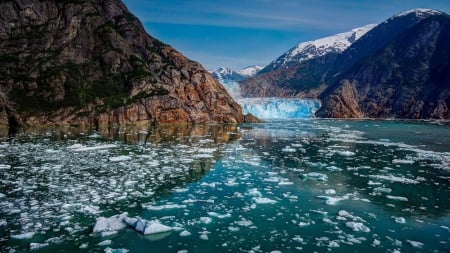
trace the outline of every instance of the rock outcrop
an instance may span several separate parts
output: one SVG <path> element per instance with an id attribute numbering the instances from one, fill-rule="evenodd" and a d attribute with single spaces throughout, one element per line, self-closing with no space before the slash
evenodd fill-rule
<path id="1" fill-rule="evenodd" d="M 245 118 L 240 107 L 229 95 L 223 86 L 212 77 L 199 63 L 191 61 L 171 47 L 148 35 L 139 20 L 127 10 L 126 6 L 119 0 L 67 0 L 63 1 L 49 0 L 6 0 L 0 2 L 0 125 L 24 124 L 28 125 L 53 124 L 109 124 L 142 123 L 207 122 L 244 122 Z"/>

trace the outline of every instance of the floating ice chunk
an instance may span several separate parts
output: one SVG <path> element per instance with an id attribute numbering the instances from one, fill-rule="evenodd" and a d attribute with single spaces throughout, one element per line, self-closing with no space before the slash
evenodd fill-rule
<path id="1" fill-rule="evenodd" d="M 300 243 L 304 243 L 304 239 L 303 238 L 299 236 L 295 236 L 295 237 L 291 239 L 294 241 Z"/>
<path id="2" fill-rule="evenodd" d="M 336 194 L 336 190 L 332 189 L 327 189 L 326 191 L 325 189 L 325 194 L 330 195 L 335 195 Z"/>
<path id="3" fill-rule="evenodd" d="M 28 232 L 24 233 L 15 235 L 11 235 L 11 238 L 16 239 L 20 239 L 18 240 L 25 239 L 31 239 L 35 234 L 35 232 Z"/>
<path id="4" fill-rule="evenodd" d="M 172 209 L 183 209 L 187 207 L 186 205 L 172 204 L 168 204 L 164 205 L 157 206 L 151 205 L 142 205 L 142 207 L 148 210 L 157 211 Z"/>
<path id="5" fill-rule="evenodd" d="M 298 223 L 299 228 L 300 227 L 304 227 L 309 226 L 312 224 L 309 222 L 302 222 L 302 221 Z"/>
<path id="6" fill-rule="evenodd" d="M 378 182 L 376 182 L 369 180 L 368 185 L 382 185 L 382 183 Z"/>
<path id="7" fill-rule="evenodd" d="M 317 198 L 323 199 L 327 200 L 324 202 L 328 205 L 335 205 L 340 201 L 346 199 L 346 198 L 339 197 L 323 196 L 317 196 Z"/>
<path id="8" fill-rule="evenodd" d="M 287 146 L 280 151 L 288 153 L 293 153 L 297 151 L 296 149 L 289 146 Z"/>
<path id="9" fill-rule="evenodd" d="M 124 248 L 118 249 L 114 249 L 107 247 L 109 248 L 107 248 L 103 251 L 106 253 L 127 253 L 130 251 L 127 249 L 122 249 Z"/>
<path id="10" fill-rule="evenodd" d="M 260 191 L 256 188 L 252 188 L 248 190 L 248 195 L 257 197 L 261 197 L 262 195 Z"/>
<path id="11" fill-rule="evenodd" d="M 380 246 L 381 245 L 381 241 L 376 239 L 374 239 L 372 243 L 372 246 L 377 247 L 375 246 Z"/>
<path id="12" fill-rule="evenodd" d="M 208 224 L 212 223 L 212 219 L 209 217 L 200 217 L 199 221 L 200 221 L 201 223 Z"/>
<path id="13" fill-rule="evenodd" d="M 198 237 L 202 240 L 209 240 L 208 235 L 206 234 L 202 234 Z"/>
<path id="14" fill-rule="evenodd" d="M 231 216 L 231 214 L 229 213 L 225 214 L 221 214 L 214 212 L 208 212 L 207 214 L 212 217 L 219 218 L 219 219 L 230 218 Z"/>
<path id="15" fill-rule="evenodd" d="M 416 162 L 413 160 L 407 160 L 399 159 L 395 159 L 391 161 L 393 162 L 391 163 L 396 164 L 413 164 Z"/>
<path id="16" fill-rule="evenodd" d="M 421 248 L 425 245 L 422 243 L 417 241 L 407 240 L 405 241 L 407 242 L 412 246 L 415 248 Z"/>
<path id="17" fill-rule="evenodd" d="M 386 197 L 389 199 L 393 200 L 402 201 L 408 201 L 408 198 L 400 196 L 395 196 L 387 195 Z"/>
<path id="18" fill-rule="evenodd" d="M 370 229 L 363 224 L 364 223 L 358 222 L 346 222 L 346 226 L 356 232 L 363 232 L 367 233 L 370 232 Z"/>
<path id="19" fill-rule="evenodd" d="M 101 217 L 97 219 L 93 229 L 94 234 L 95 233 L 113 231 L 117 231 L 126 228 L 127 224 L 123 223 L 124 218 L 128 215 L 127 213 L 123 213 L 123 214 L 110 217 L 110 218 Z"/>
<path id="20" fill-rule="evenodd" d="M 112 244 L 112 241 L 110 240 L 105 240 L 97 244 L 99 246 L 107 246 Z"/>
<path id="21" fill-rule="evenodd" d="M 30 250 L 35 250 L 43 248 L 49 246 L 49 243 L 30 243 Z"/>
<path id="22" fill-rule="evenodd" d="M 277 184 L 280 186 L 284 186 L 293 185 L 294 183 L 287 180 L 288 179 L 284 179 Z"/>
<path id="23" fill-rule="evenodd" d="M 249 227 L 253 225 L 253 222 L 244 218 L 243 217 L 240 221 L 236 221 L 235 224 L 237 224 L 239 226 L 245 227 Z"/>
<path id="24" fill-rule="evenodd" d="M 254 197 L 253 200 L 256 204 L 274 204 L 278 201 L 274 200 L 264 197 Z"/>
<path id="25" fill-rule="evenodd" d="M 214 187 L 216 187 L 216 183 L 215 182 L 209 183 L 204 182 L 200 185 L 204 187 L 216 188 Z"/>
<path id="26" fill-rule="evenodd" d="M 89 214 L 93 215 L 101 213 L 101 211 L 100 211 L 98 206 L 86 205 L 88 206 L 85 206 L 78 211 L 85 214 Z"/>
<path id="27" fill-rule="evenodd" d="M 417 184 L 420 182 L 416 180 L 403 177 L 398 177 L 391 175 L 369 175 L 369 177 L 378 179 L 383 180 L 394 182 L 397 182 L 405 184 Z"/>
<path id="28" fill-rule="evenodd" d="M 406 222 L 405 218 L 401 217 L 394 217 L 394 219 L 396 223 L 405 224 Z"/>
<path id="29" fill-rule="evenodd" d="M 181 234 L 178 234 L 182 237 L 192 236 L 190 235 L 192 234 L 188 231 L 185 230 L 179 233 Z"/>
<path id="30" fill-rule="evenodd" d="M 374 188 L 373 191 L 375 192 L 390 193 L 392 192 L 392 189 L 390 188 L 380 187 L 376 187 L 378 188 Z"/>
<path id="31" fill-rule="evenodd" d="M 280 180 L 280 178 L 278 177 L 271 176 L 273 177 L 264 178 L 263 181 L 267 182 L 278 183 Z"/>
<path id="32" fill-rule="evenodd" d="M 354 152 L 348 151 L 337 151 L 336 153 L 342 156 L 348 156 L 346 157 L 353 156 L 356 154 Z"/>
<path id="33" fill-rule="evenodd" d="M 67 148 L 74 152 L 78 152 L 89 151 L 99 150 L 115 148 L 118 146 L 114 144 L 108 144 L 96 146 L 86 147 L 81 145 L 81 146 L 75 146 L 78 144 L 75 144 Z"/>
<path id="34" fill-rule="evenodd" d="M 146 235 L 153 234 L 168 232 L 172 231 L 172 228 L 168 226 L 162 224 L 157 220 L 153 220 L 149 221 L 142 219 L 138 219 L 136 223 L 135 230 L 142 233 Z"/>
<path id="35" fill-rule="evenodd" d="M 326 181 L 328 180 L 328 176 L 324 174 L 316 172 L 311 172 L 309 173 L 300 175 L 305 178 L 311 178 L 321 181 Z"/>
<path id="36" fill-rule="evenodd" d="M 4 219 L 0 219 L 0 227 L 5 226 L 7 225 L 7 221 Z"/>
<path id="37" fill-rule="evenodd" d="M 133 159 L 129 156 L 122 155 L 122 156 L 111 157 L 110 156 L 109 161 L 114 162 L 127 161 Z"/>
<path id="38" fill-rule="evenodd" d="M 12 167 L 10 165 L 0 164 L 0 169 L 9 169 Z"/>
<path id="39" fill-rule="evenodd" d="M 79 246 L 80 249 L 84 249 L 88 248 L 89 243 L 88 245 L 88 243 L 84 243 Z"/>

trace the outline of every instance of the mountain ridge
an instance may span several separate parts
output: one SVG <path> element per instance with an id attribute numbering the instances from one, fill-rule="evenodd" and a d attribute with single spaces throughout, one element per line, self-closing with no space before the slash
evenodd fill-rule
<path id="1" fill-rule="evenodd" d="M 142 24 L 126 7 L 120 0 L 103 1 L 99 0 L 86 1 L 78 0 L 61 1 L 9 0 L 0 3 L 0 86 L 0 125 L 84 124 L 95 125 L 103 124 L 201 122 L 243 122 L 245 118 L 239 105 L 232 99 L 223 86 L 212 77 L 199 63 L 189 60 L 176 50 L 147 34 Z"/>

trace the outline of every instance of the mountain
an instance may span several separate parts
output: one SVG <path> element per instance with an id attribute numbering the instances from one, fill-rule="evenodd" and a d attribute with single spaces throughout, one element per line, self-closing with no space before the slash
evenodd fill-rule
<path id="1" fill-rule="evenodd" d="M 329 65 L 333 63 L 337 54 L 341 53 L 362 36 L 373 28 L 376 25 L 368 25 L 350 31 L 319 39 L 313 41 L 303 42 L 292 48 L 272 62 L 258 73 L 255 77 L 247 79 L 241 83 L 243 95 L 248 97 L 273 96 L 292 97 L 290 96 L 311 97 L 316 97 L 319 91 L 324 90 L 320 85 L 324 74 L 327 70 Z M 304 93 L 309 91 L 309 95 Z"/>
<path id="2" fill-rule="evenodd" d="M 257 74 L 263 67 L 255 65 L 256 66 L 251 66 L 244 68 L 240 70 L 233 70 L 225 67 L 221 67 L 213 71 L 211 71 L 212 76 L 217 79 L 220 80 L 237 81 L 241 81 L 245 79 L 253 76 Z"/>
<path id="3" fill-rule="evenodd" d="M 450 113 L 450 46 L 450 16 L 444 13 L 431 10 L 418 9 L 405 12 L 394 16 L 375 28 L 353 45 L 337 59 L 336 65 L 340 65 L 340 73 L 335 76 L 336 81 L 325 90 L 320 96 L 323 102 L 322 108 L 315 114 L 320 117 L 353 118 L 369 117 L 374 118 L 407 118 L 418 119 L 427 118 L 450 119 Z"/>
<path id="4" fill-rule="evenodd" d="M 371 24 L 363 27 L 357 28 L 350 31 L 322 38 L 312 41 L 303 42 L 292 48 L 278 58 L 263 69 L 260 73 L 264 73 L 276 70 L 282 68 L 287 68 L 295 66 L 306 61 L 314 59 L 333 53 L 341 53 L 362 36 L 376 26 Z"/>
<path id="5" fill-rule="evenodd" d="M 199 63 L 191 61 L 171 47 L 147 34 L 141 23 L 126 7 L 120 0 L 67 0 L 63 1 L 49 0 L 6 0 L 0 2 L 0 125 L 96 124 L 196 122 L 241 122 L 245 120 L 241 107 L 232 99 L 223 86 L 210 75 Z"/>
<path id="6" fill-rule="evenodd" d="M 426 18 L 435 16 L 446 15 L 445 13 L 439 11 L 428 9 L 413 9 L 394 15 L 371 30 L 354 43 L 335 60 L 330 68 L 332 70 L 327 80 L 328 84 L 340 79 L 339 74 L 343 74 L 355 64 L 359 61 L 374 54 L 400 35 Z"/>

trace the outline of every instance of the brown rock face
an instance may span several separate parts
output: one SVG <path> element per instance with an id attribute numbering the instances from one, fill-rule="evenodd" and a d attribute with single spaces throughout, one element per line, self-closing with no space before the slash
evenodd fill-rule
<path id="1" fill-rule="evenodd" d="M 340 88 L 336 90 L 324 100 L 322 107 L 315 114 L 320 117 L 339 118 L 360 118 L 364 117 L 358 104 L 358 98 L 357 91 L 354 85 L 347 80 L 341 82 Z"/>
<path id="2" fill-rule="evenodd" d="M 149 36 L 138 19 L 130 13 L 120 0 L 71 0 L 65 1 L 8 0 L 0 2 L 0 100 L 0 125 L 10 125 L 13 121 L 30 125 L 43 124 L 93 124 L 204 122 L 243 122 L 245 119 L 240 106 L 230 97 L 223 86 L 219 83 L 199 64 L 188 59 L 171 47 Z"/>

